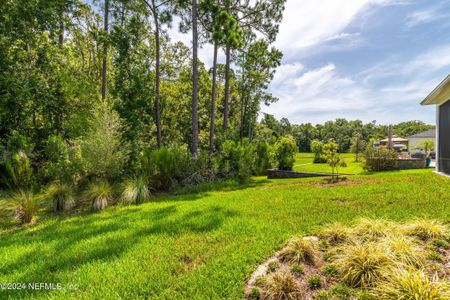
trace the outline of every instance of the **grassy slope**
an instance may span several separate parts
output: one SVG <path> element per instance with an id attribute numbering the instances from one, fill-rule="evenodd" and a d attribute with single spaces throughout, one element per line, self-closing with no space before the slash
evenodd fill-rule
<path id="1" fill-rule="evenodd" d="M 316 172 L 323 172 L 327 173 L 331 172 L 331 168 L 327 163 L 319 164 L 313 164 L 314 153 L 298 153 L 296 157 L 296 162 L 294 168 L 295 171 Z M 340 167 L 338 172 L 345 174 L 362 174 L 365 172 L 363 168 L 363 163 L 359 162 L 354 162 L 355 156 L 353 153 L 344 153 L 339 155 L 343 158 L 347 165 L 347 167 Z"/>
<path id="2" fill-rule="evenodd" d="M 220 298 L 241 299 L 244 282 L 256 266 L 283 244 L 285 240 L 295 234 L 313 232 L 317 227 L 330 222 L 339 221 L 350 224 L 358 216 L 374 216 L 400 220 L 420 216 L 449 220 L 450 212 L 448 188 L 450 180 L 427 170 L 407 171 L 353 177 L 348 181 L 335 186 L 323 185 L 320 179 L 296 179 L 272 181 L 257 177 L 250 185 L 240 186 L 230 183 L 209 186 L 197 191 L 184 194 L 159 196 L 154 202 L 135 207 L 112 208 L 101 213 L 75 217 L 43 220 L 32 228 L 0 233 L 0 282 L 59 282 L 79 285 L 77 293 L 67 291 L 0 291 L 0 298 L 7 296 L 18 298 L 31 297 L 39 298 L 108 299 L 114 298 L 203 299 Z"/>

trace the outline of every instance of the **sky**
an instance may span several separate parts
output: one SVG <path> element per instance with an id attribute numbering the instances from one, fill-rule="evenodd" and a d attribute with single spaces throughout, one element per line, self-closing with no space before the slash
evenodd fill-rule
<path id="1" fill-rule="evenodd" d="M 412 0 L 288 0 L 280 30 L 275 46 L 283 51 L 284 57 L 269 90 L 280 100 L 269 107 L 263 106 L 262 112 L 273 114 L 278 118 L 286 117 L 293 123 L 321 123 L 336 118 L 359 119 L 368 122 L 374 120 L 382 124 L 396 123 L 409 120 L 420 120 L 431 124 L 435 124 L 435 108 L 420 106 L 420 102 L 450 73 L 450 1 Z"/>
<path id="2" fill-rule="evenodd" d="M 274 45 L 283 52 L 284 57 L 269 88 L 271 93 L 278 98 L 278 102 L 269 106 L 262 105 L 262 112 L 272 114 L 279 119 L 285 117 L 296 124 L 309 122 L 315 124 L 338 118 L 345 118 L 349 120 L 359 119 L 368 122 L 375 120 L 380 124 L 388 124 L 411 120 L 420 120 L 430 124 L 435 124 L 435 107 L 421 106 L 420 102 L 450 73 L 450 0 L 287 0 L 283 19 L 277 39 Z M 199 58 L 207 64 L 211 66 L 212 54 L 212 46 L 206 45 L 199 51 Z M 170 33 L 173 39 L 188 41 L 190 37 L 177 32 L 176 27 Z M 219 58 L 219 62 L 224 62 L 223 53 Z"/>

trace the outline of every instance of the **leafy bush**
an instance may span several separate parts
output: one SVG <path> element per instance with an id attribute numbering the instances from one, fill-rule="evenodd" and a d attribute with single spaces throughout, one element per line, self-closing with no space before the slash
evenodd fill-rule
<path id="1" fill-rule="evenodd" d="M 105 181 L 101 181 L 103 182 L 95 183 L 91 183 L 91 184 L 86 192 L 86 196 L 87 198 L 91 203 L 93 209 L 97 211 L 102 210 L 103 210 L 107 207 L 108 203 L 112 198 L 112 187 Z"/>
<path id="2" fill-rule="evenodd" d="M 318 254 L 318 249 L 316 244 L 314 241 L 301 238 L 296 238 L 289 241 L 284 249 L 279 254 L 281 260 L 286 261 L 293 263 L 297 263 L 306 262 L 314 265 L 316 262 Z"/>
<path id="3" fill-rule="evenodd" d="M 190 157 L 187 148 L 179 146 L 179 147 L 163 148 L 152 150 L 147 150 L 143 152 L 140 159 L 142 176 L 148 177 L 151 185 L 158 189 L 165 190 L 169 189 L 172 186 L 180 182 L 188 173 L 190 165 Z"/>
<path id="4" fill-rule="evenodd" d="M 255 164 L 255 150 L 254 145 L 249 142 L 248 139 L 244 139 L 240 142 L 237 142 L 230 140 L 225 141 L 222 146 L 222 149 L 220 153 L 219 164 L 219 172 L 224 176 L 230 178 L 236 178 L 240 181 L 243 182 L 249 179 L 253 173 L 253 169 Z"/>
<path id="5" fill-rule="evenodd" d="M 314 152 L 314 158 L 313 163 L 324 163 L 326 162 L 326 158 L 324 156 L 324 145 L 321 141 L 317 140 L 312 140 L 311 142 L 310 149 L 313 154 Z"/>
<path id="6" fill-rule="evenodd" d="M 365 168 L 370 171 L 378 171 L 389 170 L 393 169 L 395 165 L 398 158 L 398 154 L 393 150 L 381 147 L 377 148 L 367 147 L 365 154 Z"/>
<path id="7" fill-rule="evenodd" d="M 255 168 L 255 175 L 265 175 L 267 174 L 267 170 L 272 168 L 273 166 L 274 155 L 272 147 L 268 142 L 264 141 L 258 141 L 256 142 L 255 153 L 256 157 Z"/>
<path id="8" fill-rule="evenodd" d="M 121 199 L 123 203 L 128 204 L 139 204 L 147 201 L 150 197 L 147 180 L 142 176 L 137 178 L 128 180 L 125 184 Z"/>
<path id="9" fill-rule="evenodd" d="M 49 187 L 46 193 L 47 198 L 52 202 L 55 211 L 59 212 L 71 209 L 75 203 L 73 193 L 73 189 L 71 185 L 63 183 L 57 182 Z"/>
<path id="10" fill-rule="evenodd" d="M 50 180 L 57 180 L 57 181 L 70 183 L 77 182 L 81 177 L 83 172 L 81 154 L 80 148 L 76 146 L 70 146 L 60 135 L 55 135 L 49 137 L 46 143 L 45 152 L 48 161 L 43 165 L 42 176 Z"/>
<path id="11" fill-rule="evenodd" d="M 275 145 L 275 158 L 277 163 L 280 170 L 292 170 L 295 160 L 295 156 L 297 152 L 297 147 L 294 137 L 287 135 L 280 138 Z"/>

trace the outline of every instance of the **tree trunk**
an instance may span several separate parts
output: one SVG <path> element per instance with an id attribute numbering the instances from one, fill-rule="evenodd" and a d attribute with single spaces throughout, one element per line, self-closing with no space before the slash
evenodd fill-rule
<path id="1" fill-rule="evenodd" d="M 108 43 L 105 41 L 104 45 L 103 54 L 102 76 L 102 99 L 104 100 L 106 99 L 106 95 L 107 75 L 107 61 L 108 47 Z M 108 29 L 109 23 L 108 25 L 109 11 L 109 0 L 105 0 L 104 15 L 104 30 L 106 35 L 108 33 Z"/>
<path id="2" fill-rule="evenodd" d="M 228 128 L 228 124 L 229 106 L 230 86 L 230 63 L 231 49 L 229 45 L 227 45 L 226 48 L 226 58 L 225 79 L 225 91 L 224 108 L 224 112 L 223 129 L 225 132 Z"/>
<path id="3" fill-rule="evenodd" d="M 198 52 L 198 40 L 197 17 L 197 0 L 192 0 L 192 16 L 193 50 L 193 55 L 192 68 L 193 74 L 192 107 L 192 145 L 191 150 L 192 158 L 197 159 L 198 138 Z"/>
<path id="4" fill-rule="evenodd" d="M 157 148 L 161 148 L 161 129 L 160 110 L 159 106 L 160 92 L 160 37 L 159 39 L 160 31 L 158 17 L 156 10 L 157 8 L 154 0 L 152 0 L 153 10 L 153 14 L 155 26 L 155 46 L 156 50 L 155 77 L 155 101 L 154 105 L 155 111 L 155 120 L 157 132 Z"/>
<path id="5" fill-rule="evenodd" d="M 215 108 L 216 96 L 216 87 L 217 65 L 217 58 L 218 46 L 217 42 L 215 42 L 214 47 L 213 63 L 212 82 L 212 94 L 211 103 L 210 122 L 210 126 L 209 147 L 209 163 L 211 166 L 212 159 L 212 155 L 214 151 L 214 141 L 215 119 L 215 112 L 216 106 Z"/>

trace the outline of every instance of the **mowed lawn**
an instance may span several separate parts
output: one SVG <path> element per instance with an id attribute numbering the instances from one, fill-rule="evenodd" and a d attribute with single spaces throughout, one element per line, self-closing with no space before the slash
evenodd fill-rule
<path id="1" fill-rule="evenodd" d="M 331 173 L 331 167 L 327 163 L 313 164 L 314 157 L 314 153 L 298 153 L 296 156 L 296 162 L 294 166 L 294 170 L 297 171 L 312 172 Z M 339 173 L 348 174 L 362 174 L 366 172 L 363 168 L 364 164 L 361 162 L 355 162 L 355 154 L 351 153 L 343 153 L 339 155 L 345 162 L 347 166 L 345 167 L 339 167 Z M 361 160 L 363 155 L 361 153 Z"/>
<path id="2" fill-rule="evenodd" d="M 203 186 L 192 191 L 184 190 L 177 194 L 158 196 L 151 202 L 138 206 L 110 208 L 103 212 L 69 217 L 41 219 L 36 226 L 0 232 L 0 283 L 12 282 L 19 283 L 39 282 L 62 283 L 64 289 L 59 291 L 7 290 L 0 291 L 0 298 L 115 299 L 242 299 L 245 281 L 259 264 L 281 247 L 285 241 L 294 235 L 312 233 L 321 226 L 336 221 L 348 224 L 363 216 L 401 220 L 422 217 L 448 221 L 450 217 L 450 180 L 429 170 L 391 172 L 350 177 L 348 181 L 334 185 L 326 184 L 320 178 L 304 179 L 271 180 L 256 178 L 246 186 L 228 182 Z"/>

